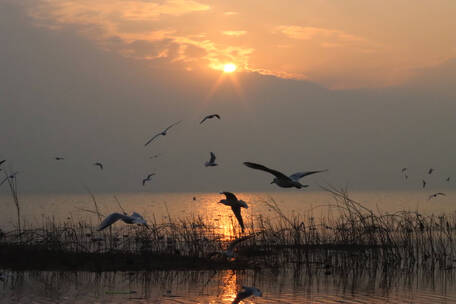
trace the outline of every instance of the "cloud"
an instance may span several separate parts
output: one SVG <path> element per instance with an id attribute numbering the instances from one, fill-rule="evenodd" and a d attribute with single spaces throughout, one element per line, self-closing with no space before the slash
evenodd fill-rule
<path id="1" fill-rule="evenodd" d="M 322 28 L 307 26 L 305 27 L 293 25 L 283 25 L 276 27 L 275 31 L 281 33 L 290 39 L 301 40 L 316 40 L 320 41 L 320 46 L 326 48 L 355 47 L 363 49 L 368 49 L 372 50 L 378 46 L 364 38 L 344 32 L 340 30 Z"/>
<path id="2" fill-rule="evenodd" d="M 223 36 L 224 35 L 238 37 L 242 36 L 248 33 L 246 32 L 248 31 L 242 30 L 239 30 L 235 31 L 222 31 Z"/>

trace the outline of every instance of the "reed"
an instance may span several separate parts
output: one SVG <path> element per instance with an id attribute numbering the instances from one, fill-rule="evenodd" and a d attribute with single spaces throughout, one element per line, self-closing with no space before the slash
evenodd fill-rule
<path id="1" fill-rule="evenodd" d="M 237 229 L 237 224 L 233 222 L 233 234 L 230 238 L 220 234 L 216 225 L 208 219 L 201 216 L 193 216 L 182 218 L 168 217 L 160 223 L 153 214 L 148 220 L 149 228 L 130 225 L 117 225 L 110 231 L 97 232 L 96 227 L 88 222 L 75 221 L 72 217 L 61 223 L 52 218 L 45 218 L 41 227 L 20 226 L 20 219 L 17 229 L 4 233 L 0 241 L 0 267 L 39 267 L 82 269 L 170 269 L 193 268 L 199 269 L 277 267 L 292 263 L 308 266 L 319 265 L 329 270 L 336 265 L 369 265 L 373 264 L 389 267 L 413 268 L 431 264 L 443 268 L 449 268 L 456 257 L 456 213 L 437 215 L 423 215 L 416 212 L 405 211 L 386 213 L 371 210 L 350 198 L 346 189 L 324 188 L 333 195 L 334 202 L 324 207 L 335 210 L 334 214 L 316 219 L 311 208 L 308 212 L 286 214 L 271 197 L 263 203 L 272 211 L 272 216 L 258 215 L 247 222 L 246 234 L 256 234 L 251 238 L 237 245 L 235 258 L 229 259 L 220 254 L 214 256 L 214 252 L 222 253 L 231 240 L 242 235 Z M 96 215 L 101 214 L 93 198 Z M 19 201 L 17 201 L 19 219 Z"/>

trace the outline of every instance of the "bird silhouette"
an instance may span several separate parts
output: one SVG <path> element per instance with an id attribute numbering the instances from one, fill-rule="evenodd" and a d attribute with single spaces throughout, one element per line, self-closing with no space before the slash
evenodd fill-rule
<path id="1" fill-rule="evenodd" d="M 312 171 L 298 172 L 291 175 L 287 176 L 281 172 L 267 167 L 260 164 L 249 162 L 244 162 L 244 166 L 245 165 L 250 168 L 259 170 L 267 172 L 275 176 L 275 177 L 271 183 L 275 183 L 278 187 L 289 188 L 294 187 L 300 189 L 308 186 L 309 185 L 304 185 L 299 182 L 300 179 L 306 176 L 327 171 L 327 169 L 323 170 Z"/>
<path id="2" fill-rule="evenodd" d="M 215 161 L 216 157 L 214 153 L 212 152 L 210 152 L 210 160 L 206 162 L 205 161 L 205 166 L 208 167 L 216 166 L 219 164 L 215 163 Z"/>
<path id="3" fill-rule="evenodd" d="M 207 119 L 211 119 L 215 117 L 216 118 L 220 120 L 222 118 L 217 114 L 210 114 L 212 115 L 208 115 L 203 118 L 200 123 L 201 124 L 207 120 Z"/>
<path id="4" fill-rule="evenodd" d="M 100 162 L 96 162 L 92 165 L 97 166 L 101 169 L 99 170 L 101 170 L 105 169 L 104 168 L 103 164 Z"/>
<path id="5" fill-rule="evenodd" d="M 219 194 L 224 194 L 226 197 L 226 199 L 223 199 L 218 202 L 220 203 L 231 207 L 232 211 L 237 219 L 240 226 L 241 226 L 242 231 L 243 233 L 245 228 L 241 212 L 241 207 L 244 208 L 248 208 L 248 207 L 247 203 L 242 200 L 238 200 L 236 196 L 233 193 L 229 192 L 222 192 Z"/>
<path id="6" fill-rule="evenodd" d="M 150 143 L 156 138 L 159 136 L 166 136 L 169 129 L 170 129 L 174 126 L 179 124 L 182 121 L 178 121 L 178 122 L 172 124 L 162 131 L 158 133 L 148 140 L 145 144 L 146 147 L 149 143 Z"/>
<path id="7" fill-rule="evenodd" d="M 150 173 L 152 174 L 148 174 L 147 177 L 142 180 L 142 185 L 144 186 L 147 181 L 150 181 L 152 176 L 157 175 L 154 173 Z"/>

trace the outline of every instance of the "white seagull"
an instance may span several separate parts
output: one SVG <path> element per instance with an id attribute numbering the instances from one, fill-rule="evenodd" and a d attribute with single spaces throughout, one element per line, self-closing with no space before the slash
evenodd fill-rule
<path id="1" fill-rule="evenodd" d="M 253 295 L 253 296 L 257 296 L 262 297 L 262 292 L 258 288 L 252 287 L 242 286 L 242 288 L 240 292 L 238 292 L 238 293 L 232 304 L 236 304 L 245 299 Z"/>
<path id="2" fill-rule="evenodd" d="M 152 174 L 148 174 L 148 176 L 142 180 L 142 185 L 144 186 L 147 181 L 150 181 L 152 176 L 157 175 L 154 173 L 150 173 Z"/>
<path id="3" fill-rule="evenodd" d="M 226 199 L 223 199 L 218 202 L 225 205 L 230 206 L 240 225 L 243 233 L 245 228 L 243 221 L 241 213 L 241 207 L 244 208 L 248 208 L 248 206 L 246 202 L 242 200 L 238 200 L 236 196 L 233 193 L 229 192 L 222 192 L 219 194 L 224 194 L 226 197 Z"/>
<path id="4" fill-rule="evenodd" d="M 129 224 L 134 224 L 143 225 L 147 227 L 148 227 L 146 220 L 139 214 L 135 212 L 134 211 L 130 217 L 126 214 L 117 213 L 113 213 L 106 217 L 101 223 L 97 229 L 97 231 L 100 231 L 104 229 L 113 224 L 119 220 L 122 220 L 124 223 Z"/>
<path id="5" fill-rule="evenodd" d="M 206 162 L 205 161 L 205 166 L 208 167 L 216 166 L 219 164 L 215 163 L 215 161 L 216 157 L 214 153 L 212 152 L 210 152 L 210 160 Z"/>
<path id="6" fill-rule="evenodd" d="M 434 194 L 433 194 L 429 196 L 428 200 L 432 200 L 430 199 L 435 198 L 438 196 L 446 196 L 446 194 L 441 192 L 439 192 Z"/>
<path id="7" fill-rule="evenodd" d="M 169 126 L 164 130 L 155 135 L 146 142 L 145 145 L 146 146 L 156 138 L 161 135 L 164 136 L 168 135 L 167 134 L 167 131 L 174 126 L 180 123 L 183 120 L 176 122 Z"/>
<path id="8" fill-rule="evenodd" d="M 211 119 L 215 117 L 219 119 L 219 120 L 221 119 L 220 115 L 216 114 L 210 114 L 212 115 L 208 115 L 203 118 L 200 123 L 201 124 L 207 120 L 207 119 Z"/>
<path id="9" fill-rule="evenodd" d="M 304 187 L 308 187 L 308 185 L 304 185 L 299 182 L 300 179 L 306 176 L 317 173 L 328 171 L 327 169 L 323 170 L 312 171 L 298 172 L 288 176 L 276 170 L 271 169 L 260 164 L 253 163 L 249 162 L 244 162 L 244 166 L 245 165 L 250 168 L 264 171 L 274 175 L 275 177 L 271 183 L 271 184 L 275 183 L 278 187 L 289 188 L 294 187 L 300 189 Z"/>

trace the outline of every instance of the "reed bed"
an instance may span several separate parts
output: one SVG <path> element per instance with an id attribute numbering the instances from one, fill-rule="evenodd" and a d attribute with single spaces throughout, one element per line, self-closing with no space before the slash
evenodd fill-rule
<path id="1" fill-rule="evenodd" d="M 148 219 L 149 227 L 126 225 L 117 225 L 100 232 L 92 224 L 70 218 L 63 222 L 58 222 L 51 218 L 45 219 L 41 228 L 19 226 L 14 230 L 0 233 L 0 267 L 15 268 L 122 270 L 131 269 L 203 269 L 280 267 L 288 263 L 320 267 L 330 273 L 339 267 L 397 267 L 411 269 L 425 265 L 433 265 L 443 269 L 452 269 L 456 256 L 456 213 L 437 215 L 423 215 L 416 212 L 405 211 L 385 213 L 368 209 L 362 204 L 351 199 L 346 191 L 329 187 L 324 189 L 333 195 L 335 201 L 326 207 L 336 210 L 335 215 L 316 218 L 311 213 L 286 215 L 272 198 L 264 202 L 274 215 L 252 217 L 244 235 L 239 231 L 237 223 L 233 223 L 233 235 L 227 236 L 219 233 L 216 225 L 206 218 L 195 216 L 181 219 L 168 216 L 166 221 L 159 222 L 153 217 Z M 249 234 L 253 236 L 237 245 L 234 259 L 222 255 L 233 239 Z"/>

